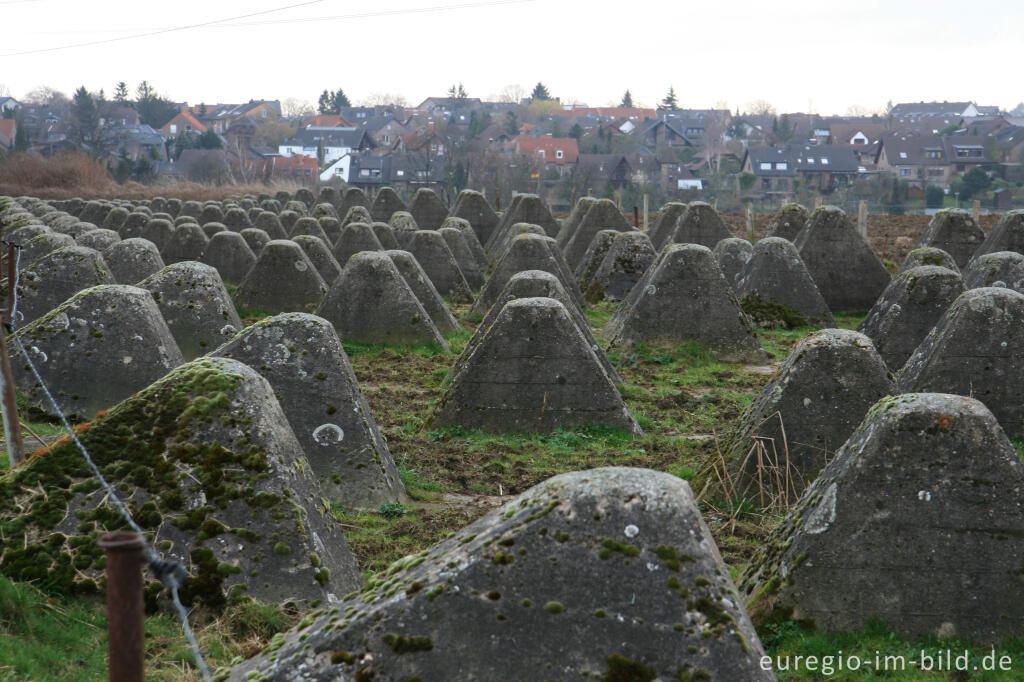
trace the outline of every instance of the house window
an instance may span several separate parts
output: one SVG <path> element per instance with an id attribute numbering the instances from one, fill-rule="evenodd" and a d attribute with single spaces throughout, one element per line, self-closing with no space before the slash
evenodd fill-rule
<path id="1" fill-rule="evenodd" d="M 775 166 L 777 170 L 787 170 L 788 168 L 788 163 L 786 162 L 777 162 Z"/>
<path id="2" fill-rule="evenodd" d="M 261 111 L 261 114 L 263 118 L 267 118 L 268 113 L 266 109 L 265 109 Z"/>
<path id="3" fill-rule="evenodd" d="M 828 165 L 830 160 L 826 157 L 821 157 L 819 162 L 823 165 Z"/>
<path id="4" fill-rule="evenodd" d="M 541 149 L 540 149 L 538 150 L 537 150 L 539 155 L 542 157 L 545 157 L 545 150 Z"/>
<path id="5" fill-rule="evenodd" d="M 396 176 L 399 177 L 404 177 L 404 170 L 397 170 L 396 172 Z"/>
<path id="6" fill-rule="evenodd" d="M 945 173 L 945 168 L 932 168 L 928 168 L 927 174 L 932 177 L 942 177 Z"/>
<path id="7" fill-rule="evenodd" d="M 177 125 L 172 123 L 170 126 L 170 132 L 173 136 L 173 134 L 177 134 Z"/>
<path id="8" fill-rule="evenodd" d="M 932 159 L 937 159 L 941 158 L 941 152 L 936 150 L 929 150 L 926 154 L 927 158 Z"/>
<path id="9" fill-rule="evenodd" d="M 759 169 L 762 170 L 771 170 L 773 165 L 769 162 L 761 162 L 759 165 Z"/>
<path id="10" fill-rule="evenodd" d="M 905 152 L 900 152 L 899 154 L 899 158 L 904 159 L 908 158 L 907 157 L 907 153 Z"/>
<path id="11" fill-rule="evenodd" d="M 384 144 L 386 144 L 390 143 L 390 136 L 388 135 L 382 135 L 381 140 Z"/>
<path id="12" fill-rule="evenodd" d="M 556 159 L 560 159 L 564 158 L 564 154 L 562 150 L 557 150 L 556 153 Z"/>
<path id="13" fill-rule="evenodd" d="M 807 162 L 809 164 L 813 165 L 815 162 L 814 158 L 808 157 Z"/>
<path id="14" fill-rule="evenodd" d="M 905 168 L 901 168 L 899 174 L 902 177 L 910 177 L 912 172 L 911 173 L 911 169 Z"/>

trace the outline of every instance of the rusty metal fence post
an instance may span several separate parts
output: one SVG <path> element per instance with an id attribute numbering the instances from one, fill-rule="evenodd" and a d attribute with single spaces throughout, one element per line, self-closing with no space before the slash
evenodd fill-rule
<path id="1" fill-rule="evenodd" d="M 106 534 L 100 538 L 98 544 L 106 553 L 109 682 L 142 682 L 144 675 L 144 641 L 143 576 L 144 560 L 143 555 L 144 541 L 138 533 L 126 531 L 115 531 Z"/>

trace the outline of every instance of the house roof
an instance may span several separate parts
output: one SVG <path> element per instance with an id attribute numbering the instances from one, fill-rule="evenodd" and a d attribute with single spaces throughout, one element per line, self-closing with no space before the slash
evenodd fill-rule
<path id="1" fill-rule="evenodd" d="M 836 145 L 852 145 L 852 140 L 859 132 L 868 138 L 868 144 L 873 143 L 879 140 L 886 130 L 885 125 L 881 123 L 832 123 L 829 127 L 831 140 L 831 144 Z"/>
<path id="2" fill-rule="evenodd" d="M 318 114 L 311 119 L 309 123 L 304 127 L 309 128 L 315 128 L 322 127 L 326 128 L 347 127 L 355 128 L 355 126 L 343 116 L 336 114 Z"/>
<path id="3" fill-rule="evenodd" d="M 164 145 L 164 139 L 158 132 L 148 125 L 128 125 L 104 129 L 102 133 L 102 139 L 109 141 L 116 141 L 122 143 L 134 143 L 142 145 Z"/>
<path id="4" fill-rule="evenodd" d="M 838 145 L 807 145 L 802 144 L 783 147 L 750 147 L 747 151 L 754 174 L 760 176 L 774 176 L 791 177 L 801 172 L 857 173 L 859 169 L 859 162 L 850 147 Z M 761 164 L 769 164 L 771 167 L 763 168 Z"/>
<path id="5" fill-rule="evenodd" d="M 545 163 L 575 163 L 579 156 L 578 142 L 573 138 L 555 138 L 546 136 L 537 138 L 520 136 L 515 139 L 517 151 L 524 154 L 538 155 L 545 159 Z M 561 158 L 558 156 L 561 151 Z"/>
<path id="6" fill-rule="evenodd" d="M 603 119 L 616 119 L 623 118 L 635 121 L 640 121 L 657 118 L 657 110 L 650 108 L 628 107 L 573 107 L 575 108 L 552 111 L 550 115 L 559 116 L 591 116 Z"/>
<path id="7" fill-rule="evenodd" d="M 186 110 L 181 111 L 160 128 L 161 131 L 168 132 L 171 124 L 181 121 L 191 126 L 196 132 L 203 133 L 207 131 L 207 127 L 198 120 L 193 114 Z"/>
<path id="8" fill-rule="evenodd" d="M 284 141 L 283 146 L 294 146 L 315 147 L 321 144 L 325 147 L 344 147 L 352 149 L 361 149 L 375 146 L 365 130 L 344 130 L 300 129 L 293 137 Z"/>
<path id="9" fill-rule="evenodd" d="M 948 116 L 961 116 L 973 103 L 969 101 L 959 102 L 924 102 L 915 103 L 900 103 L 895 105 L 889 114 L 894 117 L 909 116 L 925 117 Z"/>

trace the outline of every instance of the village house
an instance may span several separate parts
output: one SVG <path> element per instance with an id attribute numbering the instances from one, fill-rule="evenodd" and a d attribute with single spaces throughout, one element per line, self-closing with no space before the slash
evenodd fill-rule
<path id="1" fill-rule="evenodd" d="M 212 108 L 208 108 L 205 114 L 196 116 L 202 124 L 220 134 L 225 133 L 232 123 L 243 117 L 266 121 L 276 120 L 281 117 L 281 109 L 280 102 L 276 100 L 253 100 L 244 104 L 219 104 Z"/>
<path id="2" fill-rule="evenodd" d="M 934 184 L 947 187 L 953 178 L 976 166 L 991 167 L 995 163 L 985 155 L 985 138 L 977 136 L 957 135 L 936 136 L 932 135 L 907 135 L 899 133 L 891 133 L 882 137 L 877 163 L 878 170 L 890 172 L 916 186 Z"/>
<path id="3" fill-rule="evenodd" d="M 352 151 L 359 151 L 376 146 L 368 134 L 364 130 L 328 129 L 313 129 L 305 128 L 298 131 L 295 136 L 284 141 L 279 147 L 278 151 L 281 157 L 302 156 L 314 158 L 324 165 L 330 165 Z"/>
<path id="4" fill-rule="evenodd" d="M 161 134 L 166 138 L 171 138 L 183 134 L 201 134 L 207 131 L 207 127 L 200 122 L 193 114 L 186 110 L 181 110 L 174 117 L 160 128 Z"/>
<path id="5" fill-rule="evenodd" d="M 802 144 L 779 147 L 751 147 L 747 149 L 742 162 L 742 171 L 752 173 L 757 179 L 755 187 L 764 194 L 787 194 L 795 190 L 794 182 L 798 179 L 807 187 L 814 188 L 825 195 L 851 183 L 861 171 L 856 157 L 848 146 Z"/>
<path id="6" fill-rule="evenodd" d="M 515 153 L 525 155 L 539 157 L 545 169 L 550 168 L 556 168 L 559 176 L 564 174 L 566 167 L 576 165 L 579 155 L 579 148 L 576 140 L 572 138 L 554 138 L 550 136 L 545 136 L 536 138 L 520 135 L 513 140 L 513 149 Z"/>

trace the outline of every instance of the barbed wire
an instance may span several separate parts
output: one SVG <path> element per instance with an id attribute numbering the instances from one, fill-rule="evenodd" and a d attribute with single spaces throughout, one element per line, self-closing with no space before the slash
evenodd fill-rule
<path id="1" fill-rule="evenodd" d="M 23 356 L 29 369 L 71 440 L 77 446 L 87 465 L 106 493 L 109 502 L 134 532 L 138 534 L 143 544 L 143 553 L 147 560 L 150 571 L 170 591 L 179 621 L 192 650 L 192 655 L 205 681 L 209 682 L 211 678 L 197 640 L 191 628 L 187 611 L 180 600 L 179 589 L 189 574 L 180 562 L 162 560 L 145 538 L 145 533 L 133 518 L 116 491 L 107 481 L 74 430 L 66 416 L 53 396 L 32 360 L 19 335 L 15 333 L 16 327 L 15 319 L 17 307 L 17 289 L 20 279 L 20 265 L 22 246 L 4 240 L 2 244 L 14 247 L 16 255 L 14 281 L 8 283 L 12 303 L 8 321 L 5 326 L 18 350 Z"/>

